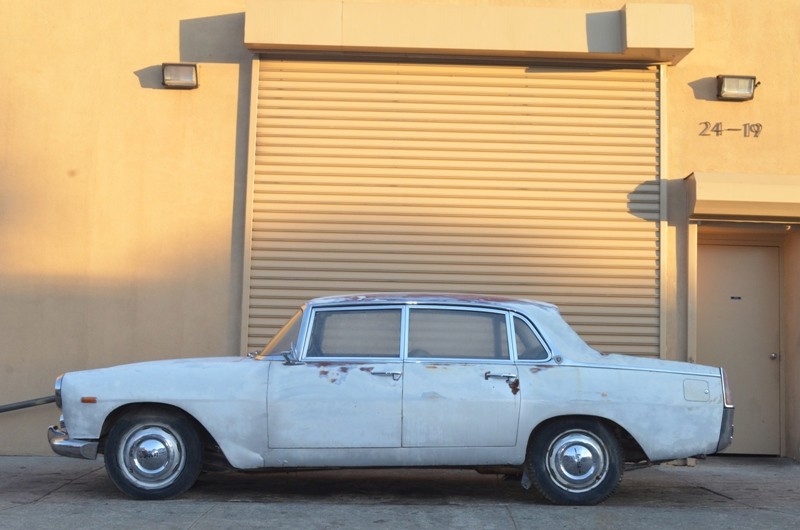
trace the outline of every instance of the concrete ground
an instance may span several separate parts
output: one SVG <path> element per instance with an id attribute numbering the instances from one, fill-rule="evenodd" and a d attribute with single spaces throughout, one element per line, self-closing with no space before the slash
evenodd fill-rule
<path id="1" fill-rule="evenodd" d="M 769 458 L 716 457 L 698 461 L 697 467 L 660 466 L 627 472 L 617 493 L 602 505 L 593 507 L 562 507 L 549 505 L 537 493 L 524 491 L 516 481 L 458 470 L 377 470 L 288 473 L 240 473 L 204 474 L 190 492 L 175 500 L 155 502 L 133 501 L 122 495 L 107 478 L 101 460 L 87 461 L 55 457 L 0 457 L 0 529 L 75 528 L 157 528 L 178 529 L 269 528 L 421 529 L 468 528 L 482 529 L 563 528 L 624 529 L 630 528 L 777 529 L 800 529 L 800 464 L 789 460 Z"/>

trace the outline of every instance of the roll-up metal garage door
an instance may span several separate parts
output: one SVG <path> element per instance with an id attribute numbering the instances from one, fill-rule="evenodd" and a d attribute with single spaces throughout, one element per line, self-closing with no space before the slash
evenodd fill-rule
<path id="1" fill-rule="evenodd" d="M 369 291 L 477 292 L 533 298 L 553 302 L 583 337 L 600 351 L 659 355 L 659 189 L 658 158 L 659 76 L 656 68 L 525 67 L 363 63 L 261 60 L 259 72 L 249 219 L 249 276 L 245 282 L 245 336 L 250 349 L 264 344 L 304 299 L 321 295 Z"/>

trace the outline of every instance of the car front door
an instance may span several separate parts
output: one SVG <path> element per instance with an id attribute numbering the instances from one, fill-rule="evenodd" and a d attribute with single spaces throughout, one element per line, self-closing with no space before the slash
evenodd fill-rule
<path id="1" fill-rule="evenodd" d="M 511 360 L 506 312 L 452 307 L 413 307 L 409 310 L 408 349 L 404 367 L 402 447 L 510 447 L 516 444 L 520 400 L 517 368 Z"/>
<path id="2" fill-rule="evenodd" d="M 381 448 L 397 448 L 401 442 L 402 373 L 401 348 L 402 309 L 387 307 L 316 309 L 312 312 L 301 364 L 283 364 L 276 361 L 269 372 L 267 423 L 270 449 Z"/>

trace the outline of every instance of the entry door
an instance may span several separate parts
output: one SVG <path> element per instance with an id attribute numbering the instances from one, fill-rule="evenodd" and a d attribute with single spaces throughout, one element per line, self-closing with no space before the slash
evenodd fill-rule
<path id="1" fill-rule="evenodd" d="M 698 362 L 725 367 L 728 373 L 736 409 L 734 417 L 735 429 L 733 443 L 725 452 L 747 454 L 780 454 L 780 390 L 779 386 L 780 306 L 780 248 L 765 246 L 700 245 L 698 253 Z"/>

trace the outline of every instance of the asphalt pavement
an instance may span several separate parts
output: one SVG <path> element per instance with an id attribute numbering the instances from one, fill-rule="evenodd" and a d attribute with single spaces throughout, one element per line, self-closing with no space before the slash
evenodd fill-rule
<path id="1" fill-rule="evenodd" d="M 535 492 L 523 490 L 517 481 L 460 470 L 341 470 L 283 473 L 203 473 L 195 487 L 178 499 L 163 501 L 133 501 L 121 494 L 106 476 L 102 460 L 89 461 L 55 457 L 0 457 L 0 529 L 76 528 L 129 529 L 137 528 L 186 529 L 262 528 L 423 529 L 497 529 L 558 528 L 625 529 L 638 528 L 769 529 L 800 529 L 800 463 L 778 458 L 712 457 L 698 461 L 695 467 L 663 465 L 627 472 L 617 492 L 607 502 L 595 507 L 553 507 Z"/>

